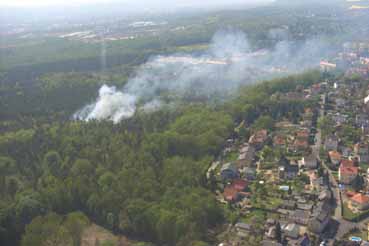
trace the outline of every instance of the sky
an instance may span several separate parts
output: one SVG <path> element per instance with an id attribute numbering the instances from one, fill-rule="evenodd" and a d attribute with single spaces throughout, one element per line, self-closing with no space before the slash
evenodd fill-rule
<path id="1" fill-rule="evenodd" d="M 0 6 L 6 6 L 29 7 L 51 6 L 60 5 L 74 5 L 89 4 L 104 3 L 119 2 L 129 4 L 133 4 L 137 5 L 141 4 L 144 6 L 148 4 L 153 4 L 158 5 L 162 4 L 169 5 L 167 4 L 173 5 L 186 6 L 197 5 L 201 5 L 228 4 L 232 4 L 236 3 L 238 4 L 245 3 L 243 4 L 252 3 L 260 3 L 271 2 L 274 0 L 199 0 L 153 0 L 72 0 L 68 1 L 64 0 L 0 0 Z"/>

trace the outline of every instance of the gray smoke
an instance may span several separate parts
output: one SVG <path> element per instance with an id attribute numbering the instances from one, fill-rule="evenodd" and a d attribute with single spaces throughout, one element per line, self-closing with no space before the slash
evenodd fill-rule
<path id="1" fill-rule="evenodd" d="M 137 109 L 149 111 L 158 110 L 164 103 L 160 96 L 170 94 L 180 98 L 186 95 L 209 97 L 220 95 L 230 94 L 242 85 L 273 77 L 301 71 L 318 66 L 320 59 L 329 55 L 332 50 L 329 44 L 319 39 L 297 42 L 285 40 L 278 41 L 273 49 L 252 51 L 246 36 L 243 32 L 232 30 L 224 30 L 216 33 L 207 51 L 201 55 L 181 54 L 176 54 L 169 56 L 156 56 L 138 68 L 135 74 L 121 90 L 105 85 L 100 89 L 97 101 L 83 108 L 74 115 L 74 119 L 85 120 L 111 120 L 116 123 L 125 118 L 133 117 Z M 285 33 L 280 30 L 271 30 L 270 35 L 279 39 L 286 39 Z"/>

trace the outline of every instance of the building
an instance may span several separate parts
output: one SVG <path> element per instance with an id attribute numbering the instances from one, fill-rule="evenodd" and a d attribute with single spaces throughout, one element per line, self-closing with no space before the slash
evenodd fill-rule
<path id="1" fill-rule="evenodd" d="M 273 145 L 274 147 L 278 147 L 282 148 L 286 147 L 286 138 L 284 136 L 278 135 L 274 137 L 273 140 Z"/>
<path id="2" fill-rule="evenodd" d="M 349 200 L 349 208 L 353 210 L 357 210 L 361 211 L 369 209 L 369 196 L 359 193 L 355 194 L 357 195 L 352 196 Z"/>
<path id="3" fill-rule="evenodd" d="M 310 213 L 309 211 L 301 210 L 296 209 L 290 216 L 289 219 L 295 223 L 302 225 L 307 225 L 309 221 Z"/>
<path id="4" fill-rule="evenodd" d="M 249 142 L 249 144 L 253 146 L 256 150 L 260 150 L 264 145 L 267 139 L 268 139 L 268 135 L 267 130 L 263 129 L 258 131 L 250 137 Z"/>
<path id="5" fill-rule="evenodd" d="M 333 71 L 337 68 L 337 64 L 328 62 L 329 61 L 321 61 L 320 64 L 320 69 L 325 72 L 328 72 Z"/>
<path id="6" fill-rule="evenodd" d="M 298 165 L 294 165 L 286 164 L 288 165 L 280 166 L 279 169 L 279 178 L 282 179 L 293 179 L 298 175 L 299 169 Z"/>
<path id="7" fill-rule="evenodd" d="M 360 143 L 355 144 L 354 148 L 354 152 L 356 156 L 357 157 L 359 162 L 368 162 L 369 160 L 369 147 L 367 143 L 362 142 Z"/>
<path id="8" fill-rule="evenodd" d="M 228 180 L 238 178 L 239 176 L 237 168 L 235 164 L 233 163 L 227 163 L 222 166 L 220 174 L 222 179 L 224 180 Z"/>
<path id="9" fill-rule="evenodd" d="M 346 160 L 345 160 L 343 161 L 342 161 L 340 166 L 339 168 L 338 175 L 340 183 L 348 185 L 352 184 L 356 179 L 358 175 L 358 167 L 353 166 L 353 161 L 352 164 Z"/>
<path id="10" fill-rule="evenodd" d="M 256 178 L 256 168 L 252 167 L 246 167 L 242 169 L 241 168 L 241 172 L 243 176 L 244 176 L 246 180 L 255 180 Z"/>
<path id="11" fill-rule="evenodd" d="M 308 151 L 310 147 L 309 143 L 307 139 L 301 139 L 297 138 L 294 142 L 291 149 L 294 152 L 303 152 Z"/>
<path id="12" fill-rule="evenodd" d="M 337 151 L 331 150 L 333 151 L 330 151 L 328 152 L 329 158 L 332 164 L 336 166 L 338 166 L 341 161 L 342 157 L 342 155 Z"/>
<path id="13" fill-rule="evenodd" d="M 337 136 L 333 135 L 329 136 L 325 139 L 324 145 L 324 149 L 327 151 L 337 151 L 338 147 L 338 140 Z"/>
<path id="14" fill-rule="evenodd" d="M 316 155 L 311 154 L 311 155 L 303 157 L 301 161 L 300 162 L 300 167 L 304 167 L 308 169 L 316 169 L 318 165 L 318 161 L 316 157 L 314 156 Z"/>
<path id="15" fill-rule="evenodd" d="M 240 197 L 239 193 L 234 187 L 228 186 L 224 189 L 223 195 L 224 199 L 228 202 L 235 202 L 239 201 Z"/>
<path id="16" fill-rule="evenodd" d="M 321 211 L 318 213 L 309 220 L 308 227 L 309 230 L 314 233 L 319 234 L 323 232 L 329 223 L 330 219 L 330 216 L 329 211 Z"/>
<path id="17" fill-rule="evenodd" d="M 292 239 L 298 239 L 299 237 L 300 230 L 300 226 L 294 223 L 290 223 L 290 224 L 283 225 L 282 228 L 281 228 L 285 236 Z"/>
<path id="18" fill-rule="evenodd" d="M 244 223 L 239 223 L 241 222 L 237 223 L 236 223 L 235 227 L 237 232 L 237 235 L 242 238 L 247 236 L 252 230 L 252 229 L 251 225 Z"/>
<path id="19" fill-rule="evenodd" d="M 352 148 L 343 146 L 343 147 L 340 148 L 342 153 L 342 156 L 347 158 L 351 156 L 352 152 Z"/>
<path id="20" fill-rule="evenodd" d="M 368 126 L 369 124 L 369 117 L 365 114 L 357 114 L 355 118 L 355 122 L 357 127 Z"/>
<path id="21" fill-rule="evenodd" d="M 236 190 L 240 192 L 245 191 L 248 186 L 248 182 L 246 180 L 240 179 L 236 179 L 235 181 L 234 179 L 231 185 L 231 187 L 232 187 Z"/>
<path id="22" fill-rule="evenodd" d="M 246 143 L 243 146 L 240 150 L 240 152 L 237 163 L 239 168 L 245 167 L 251 165 L 255 157 L 255 148 Z"/>

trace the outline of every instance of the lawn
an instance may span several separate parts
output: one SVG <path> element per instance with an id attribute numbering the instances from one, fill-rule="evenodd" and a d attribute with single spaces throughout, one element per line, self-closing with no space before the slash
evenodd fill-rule
<path id="1" fill-rule="evenodd" d="M 369 164 L 367 163 L 360 163 L 359 165 L 362 170 L 366 172 L 369 167 Z"/>
<path id="2" fill-rule="evenodd" d="M 264 223 L 265 219 L 266 221 L 267 214 L 266 212 L 260 209 L 253 209 L 250 213 L 245 216 L 244 216 L 240 218 L 240 222 L 246 223 L 248 224 L 252 224 L 256 222 L 259 223 Z"/>
<path id="3" fill-rule="evenodd" d="M 239 155 L 238 151 L 233 151 L 229 153 L 225 156 L 224 161 L 227 162 L 232 162 L 237 160 Z"/>
<path id="4" fill-rule="evenodd" d="M 348 207 L 347 203 L 344 203 L 343 206 L 343 218 L 347 220 L 350 220 L 351 221 L 356 219 L 358 215 L 358 214 L 353 213 Z"/>
<path id="5" fill-rule="evenodd" d="M 335 179 L 338 181 L 339 177 L 338 176 L 338 171 L 333 171 L 331 172 Z"/>
<path id="6" fill-rule="evenodd" d="M 348 208 L 348 204 L 346 203 L 344 203 L 343 206 L 343 218 L 350 221 L 359 221 L 364 219 L 368 217 L 369 213 L 369 210 L 364 211 L 360 213 L 354 213 Z"/>

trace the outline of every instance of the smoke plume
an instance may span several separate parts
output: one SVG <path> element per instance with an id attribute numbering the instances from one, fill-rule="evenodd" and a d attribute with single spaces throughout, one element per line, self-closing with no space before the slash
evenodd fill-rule
<path id="1" fill-rule="evenodd" d="M 245 33 L 232 30 L 218 31 L 214 36 L 208 50 L 201 55 L 183 54 L 176 54 L 169 56 L 160 56 L 154 57 L 138 68 L 135 74 L 121 90 L 105 85 L 100 89 L 97 101 L 83 108 L 74 115 L 74 119 L 85 120 L 110 120 L 116 123 L 125 118 L 132 117 L 137 109 L 151 111 L 157 109 L 163 104 L 162 95 L 174 95 L 179 98 L 188 95 L 195 97 L 211 97 L 215 95 L 228 95 L 235 91 L 239 86 L 275 76 L 298 72 L 317 66 L 321 58 L 329 56 L 332 49 L 329 44 L 319 39 L 297 42 L 288 41 L 286 35 L 280 30 L 272 30 L 269 36 L 281 38 L 272 49 L 252 51 Z"/>

